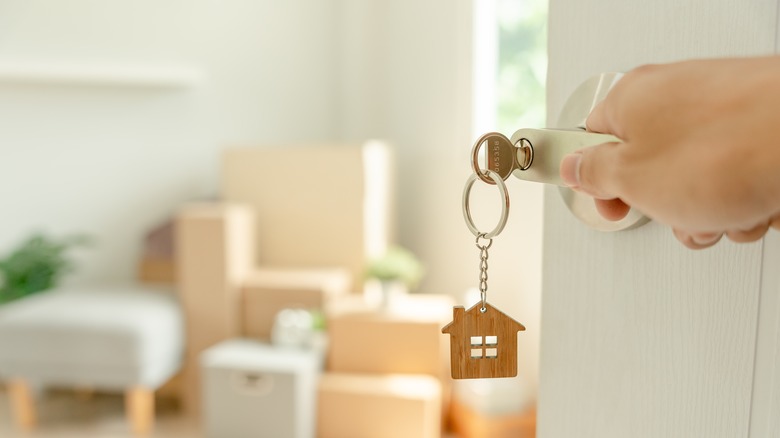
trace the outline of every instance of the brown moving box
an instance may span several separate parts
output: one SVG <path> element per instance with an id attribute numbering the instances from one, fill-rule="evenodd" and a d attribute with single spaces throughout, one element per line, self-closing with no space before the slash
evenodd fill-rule
<path id="1" fill-rule="evenodd" d="M 171 284 L 175 283 L 176 273 L 176 268 L 175 261 L 171 259 L 152 257 L 144 257 L 139 261 L 137 274 L 138 280 L 144 283 L 159 284 Z"/>
<path id="2" fill-rule="evenodd" d="M 360 373 L 427 374 L 440 380 L 442 388 L 442 421 L 446 422 L 452 390 L 452 380 L 450 376 L 449 351 L 450 345 L 449 336 L 441 334 L 441 328 L 452 319 L 453 298 L 443 295 L 412 294 L 395 298 L 388 311 L 367 310 L 368 305 L 357 296 L 349 296 L 336 301 L 330 308 L 327 314 L 329 346 L 327 368 L 332 372 Z"/>
<path id="3" fill-rule="evenodd" d="M 242 292 L 242 332 L 244 336 L 266 340 L 270 339 L 271 331 L 277 313 L 286 308 L 294 308 L 322 310 L 335 298 L 348 292 L 350 287 L 350 272 L 345 269 L 294 269 L 256 268 L 243 281 Z"/>
<path id="4" fill-rule="evenodd" d="M 452 430 L 461 438 L 534 438 L 536 434 L 536 410 L 532 409 L 522 413 L 491 416 L 482 414 L 475 411 L 466 404 L 453 400 L 451 404 L 451 422 Z"/>
<path id="5" fill-rule="evenodd" d="M 345 267 L 356 282 L 363 277 L 366 259 L 373 255 L 368 248 L 378 244 L 387 243 L 390 239 L 394 214 L 391 198 L 391 150 L 386 144 L 374 141 L 359 146 L 333 145 L 314 145 L 302 147 L 263 147 L 229 148 L 223 154 L 221 186 L 223 199 L 250 205 L 256 216 L 256 238 L 253 242 L 257 250 L 259 264 L 263 266 L 307 267 L 330 266 Z"/>
<path id="6" fill-rule="evenodd" d="M 326 373 L 321 377 L 319 387 L 317 437 L 325 438 L 441 438 L 440 414 L 441 410 L 441 390 L 439 380 L 426 375 L 382 375 Z"/>
<path id="7" fill-rule="evenodd" d="M 328 370 L 336 372 L 428 374 L 440 378 L 449 375 L 449 341 L 441 332 L 441 327 L 451 320 L 453 302 L 452 298 L 444 295 L 431 295 L 413 294 L 397 299 L 391 310 L 386 312 L 362 310 L 332 310 L 328 313 L 328 331 L 330 343 L 328 358 Z"/>
<path id="8" fill-rule="evenodd" d="M 186 204 L 179 212 L 176 222 L 177 286 L 186 321 L 186 351 L 183 367 L 184 397 L 184 408 L 191 414 L 198 414 L 200 401 L 199 352 L 223 340 L 235 337 L 239 334 L 239 322 L 238 303 L 239 286 L 254 263 L 254 249 L 249 238 L 253 235 L 254 217 L 250 209 L 242 205 L 221 203 Z"/>

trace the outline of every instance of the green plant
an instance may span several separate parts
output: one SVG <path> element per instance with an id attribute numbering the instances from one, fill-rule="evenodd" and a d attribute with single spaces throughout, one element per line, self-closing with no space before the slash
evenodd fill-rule
<path id="1" fill-rule="evenodd" d="M 0 262 L 0 305 L 23 297 L 53 288 L 63 276 L 74 268 L 74 263 L 67 253 L 72 247 L 86 244 L 89 240 L 84 236 L 73 236 L 57 240 L 41 234 L 36 234 L 27 239 Z"/>
<path id="2" fill-rule="evenodd" d="M 395 246 L 389 249 L 384 255 L 369 262 L 366 272 L 366 276 L 370 278 L 375 278 L 381 281 L 393 281 L 397 280 L 403 282 L 409 289 L 413 289 L 421 279 L 423 274 L 423 267 L 417 258 L 409 251 L 403 248 Z"/>

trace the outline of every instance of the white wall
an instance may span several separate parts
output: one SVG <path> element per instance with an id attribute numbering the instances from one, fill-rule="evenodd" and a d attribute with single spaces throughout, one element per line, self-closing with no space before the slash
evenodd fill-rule
<path id="1" fill-rule="evenodd" d="M 336 59 L 335 1 L 140 1 L 110 2 L 85 0 L 53 1 L 1 0 L 0 5 L 0 65 L 15 67 L 35 65 L 106 67 L 146 67 L 174 66 L 205 75 L 203 82 L 187 89 L 151 89 L 117 86 L 104 87 L 0 83 L 0 248 L 4 252 L 35 228 L 57 233 L 89 232 L 99 241 L 82 259 L 79 278 L 84 281 L 131 279 L 144 230 L 169 216 L 180 202 L 196 197 L 211 196 L 216 192 L 217 159 L 220 148 L 232 144 L 296 143 L 333 138 L 337 135 Z"/>
<path id="2" fill-rule="evenodd" d="M 397 148 L 399 204 L 399 240 L 425 259 L 428 273 L 422 289 L 434 293 L 461 293 L 477 274 L 464 259 L 454 254 L 472 255 L 458 250 L 473 239 L 463 223 L 460 207 L 461 188 L 469 172 L 468 159 L 471 137 L 471 76 L 470 9 L 465 1 L 460 6 L 445 0 L 416 1 L 406 0 L 390 2 L 350 0 L 345 2 L 342 18 L 342 58 L 345 64 L 342 89 L 345 95 L 341 129 L 346 139 L 357 140 L 370 136 L 386 137 Z"/>
<path id="3" fill-rule="evenodd" d="M 109 86 L 22 85 L 0 82 L 0 253 L 35 228 L 60 233 L 87 231 L 98 238 L 97 246 L 84 253 L 79 275 L 73 281 L 131 280 L 144 230 L 171 214 L 182 201 L 216 193 L 219 150 L 230 144 L 294 144 L 310 141 L 386 139 L 398 147 L 398 241 L 422 257 L 428 271 L 420 292 L 453 294 L 460 299 L 465 290 L 478 284 L 478 252 L 461 216 L 461 190 L 470 171 L 468 153 L 476 134 L 472 121 L 473 62 L 471 1 L 417 0 L 159 1 L 107 2 L 96 0 L 49 1 L 0 0 L 0 74 L 4 64 L 23 66 L 42 62 L 58 65 L 175 67 L 204 76 L 201 82 L 189 88 L 167 89 Z M 509 181 L 513 202 L 509 225 L 491 250 L 489 300 L 524 323 L 529 330 L 521 336 L 521 374 L 531 383 L 535 381 L 538 345 L 541 197 L 518 181 Z M 486 227 L 494 221 L 499 205 L 492 187 L 474 189 L 475 217 Z"/>
<path id="4" fill-rule="evenodd" d="M 385 137 L 398 148 L 399 212 L 399 241 L 419 255 L 426 265 L 427 275 L 420 288 L 420 292 L 452 294 L 462 301 L 464 290 L 478 285 L 479 252 L 474 245 L 474 238 L 464 224 L 461 208 L 461 195 L 464 183 L 471 172 L 469 161 L 472 143 L 483 130 L 494 130 L 495 126 L 475 126 L 475 119 L 485 120 L 484 114 L 472 114 L 475 99 L 473 91 L 480 88 L 475 82 L 475 59 L 483 59 L 482 48 L 473 46 L 474 19 L 473 2 L 399 0 L 394 2 L 345 0 L 341 15 L 342 105 L 341 133 L 348 139 L 359 139 L 369 136 Z M 528 330 L 520 335 L 520 376 L 534 391 L 537 374 L 541 277 L 541 187 L 511 179 L 508 184 L 513 202 L 508 226 L 496 240 L 490 252 L 489 301 L 524 323 Z M 501 208 L 496 188 L 479 185 L 472 192 L 475 219 L 484 228 L 492 227 Z"/>

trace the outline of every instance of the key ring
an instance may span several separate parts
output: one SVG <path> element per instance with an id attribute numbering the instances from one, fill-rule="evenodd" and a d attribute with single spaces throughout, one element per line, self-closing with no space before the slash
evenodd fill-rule
<path id="1" fill-rule="evenodd" d="M 471 166 L 475 174 L 484 182 L 492 185 L 494 182 L 486 174 L 482 172 L 479 166 L 479 154 L 483 144 L 487 143 L 486 158 L 487 162 L 491 163 L 488 169 L 499 173 L 503 179 L 507 178 L 514 170 L 527 171 L 531 166 L 534 159 L 534 148 L 532 143 L 526 138 L 520 138 L 512 144 L 505 136 L 497 132 L 490 132 L 481 136 L 474 145 L 471 152 Z M 524 158 L 521 164 L 518 160 L 517 152 L 523 151 Z M 507 147 L 511 148 L 509 152 L 503 149 Z M 505 162 L 509 160 L 510 164 L 499 164 Z M 489 140 L 494 141 L 491 146 Z M 504 170 L 509 173 L 503 174 Z"/>
<path id="2" fill-rule="evenodd" d="M 492 184 L 491 177 L 488 178 L 489 175 L 480 171 L 478 160 L 478 156 L 481 149 L 482 144 L 491 136 L 496 135 L 502 136 L 502 134 L 495 132 L 490 132 L 483 135 L 479 138 L 475 144 L 472 149 L 472 168 L 474 172 L 474 175 L 478 176 L 484 183 Z M 467 218 L 467 223 L 469 222 Z M 474 233 L 474 230 L 471 231 Z M 471 225 L 469 228 L 471 229 Z"/>
<path id="3" fill-rule="evenodd" d="M 479 231 L 474 223 L 470 210 L 470 192 L 476 180 L 481 177 L 476 173 L 472 173 L 469 177 L 464 188 L 462 202 L 463 215 L 467 226 L 474 236 L 486 239 L 491 239 L 501 233 L 506 224 L 508 219 L 509 203 L 509 199 L 507 190 L 503 180 L 496 172 L 489 170 L 484 170 L 481 175 L 491 179 L 498 188 L 503 201 L 501 215 L 497 225 L 492 231 L 485 233 Z"/>

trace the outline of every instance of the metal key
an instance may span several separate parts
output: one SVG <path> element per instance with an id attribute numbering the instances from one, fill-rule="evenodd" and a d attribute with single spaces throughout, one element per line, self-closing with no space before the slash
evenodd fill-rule
<path id="1" fill-rule="evenodd" d="M 493 132 L 483 135 L 474 146 L 472 153 L 472 165 L 475 172 L 482 180 L 490 184 L 496 184 L 479 169 L 478 160 L 479 151 L 485 142 L 485 160 L 488 169 L 494 171 L 505 181 L 511 174 L 520 179 L 562 186 L 566 186 L 560 177 L 559 171 L 561 160 L 568 154 L 586 147 L 608 142 L 619 142 L 619 138 L 606 134 L 593 133 L 577 129 L 570 130 L 556 129 L 520 129 L 513 134 L 511 140 L 499 133 Z"/>
<path id="2" fill-rule="evenodd" d="M 496 173 L 505 181 L 512 173 L 516 169 L 528 169 L 532 162 L 532 153 L 531 151 L 530 159 L 526 158 L 526 151 L 523 151 L 523 161 L 522 166 L 518 160 L 518 148 L 507 137 L 500 133 L 495 132 L 491 132 L 481 136 L 474 145 L 472 153 L 472 163 L 474 171 L 482 181 L 491 184 L 497 184 L 479 169 L 478 159 L 478 155 L 483 143 L 485 144 L 485 163 L 487 163 L 487 169 L 491 170 Z"/>

